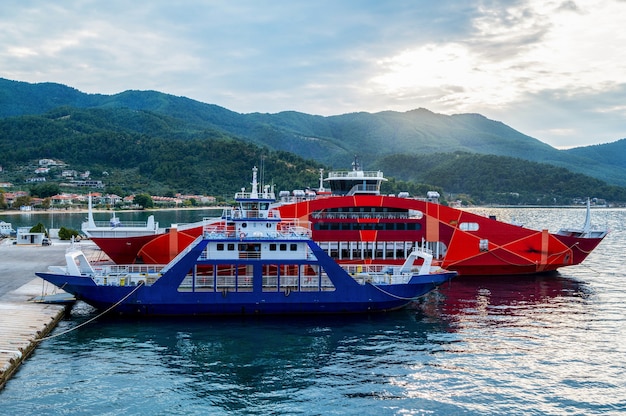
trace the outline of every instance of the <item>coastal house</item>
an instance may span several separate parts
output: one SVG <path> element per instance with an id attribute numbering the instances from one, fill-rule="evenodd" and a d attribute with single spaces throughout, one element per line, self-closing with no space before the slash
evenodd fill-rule
<path id="1" fill-rule="evenodd" d="M 57 194 L 59 195 L 55 195 L 50 198 L 53 206 L 57 207 L 61 206 L 64 207 L 71 206 L 73 202 L 73 196 L 68 194 Z"/>
<path id="2" fill-rule="evenodd" d="M 105 185 L 102 181 L 98 180 L 73 180 L 69 183 L 73 186 L 82 187 L 100 188 L 104 188 L 106 186 Z"/>
<path id="3" fill-rule="evenodd" d="M 45 233 L 39 232 L 30 232 L 30 227 L 18 227 L 17 231 L 16 240 L 16 244 L 23 245 L 42 245 L 46 237 Z"/>
<path id="4" fill-rule="evenodd" d="M 172 206 L 177 207 L 183 203 L 182 199 L 173 197 L 155 196 L 151 196 L 152 199 L 155 204 L 161 206 Z"/>
<path id="5" fill-rule="evenodd" d="M 203 195 L 190 195 L 176 194 L 176 197 L 183 201 L 188 200 L 194 200 L 200 204 L 210 204 L 215 203 L 216 199 L 215 197 Z"/>
<path id="6" fill-rule="evenodd" d="M 16 232 L 13 228 L 11 223 L 6 222 L 2 220 L 1 222 L 0 220 L 0 237 L 5 237 L 10 236 L 16 233 Z"/>
<path id="7" fill-rule="evenodd" d="M 64 162 L 55 160 L 53 159 L 43 158 L 45 159 L 39 159 L 38 163 L 40 167 L 41 166 L 45 167 L 52 166 L 63 166 L 64 164 Z"/>
<path id="8" fill-rule="evenodd" d="M 114 206 L 119 203 L 123 201 L 122 197 L 115 194 L 107 194 L 105 195 L 101 193 L 97 192 L 92 192 L 87 195 L 80 195 L 78 198 L 81 203 L 87 203 L 89 196 L 91 196 L 92 202 L 95 205 L 107 205 Z"/>
<path id="9" fill-rule="evenodd" d="M 12 206 L 15 200 L 16 199 L 20 197 L 28 196 L 28 192 L 24 191 L 18 191 L 14 192 L 7 192 L 4 194 L 5 202 L 10 206 Z"/>

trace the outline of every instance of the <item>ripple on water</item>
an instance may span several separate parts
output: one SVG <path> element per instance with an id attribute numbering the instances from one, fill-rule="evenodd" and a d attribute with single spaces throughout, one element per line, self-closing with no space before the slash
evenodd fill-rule
<path id="1" fill-rule="evenodd" d="M 622 262 L 626 246 L 626 210 L 614 210 L 603 213 L 613 231 L 583 265 L 562 270 L 560 274 L 502 279 L 461 277 L 421 300 L 414 309 L 380 316 L 342 318 L 194 320 L 99 320 L 67 335 L 44 342 L 0 393 L 3 412 L 10 414 L 326 414 L 492 414 L 577 415 L 626 413 L 626 382 L 623 369 L 626 358 L 626 295 Z M 516 210 L 517 219 L 530 225 L 534 220 L 542 224 L 572 215 L 572 225 L 579 224 L 578 211 Z M 78 303 L 71 319 L 60 323 L 55 334 L 92 317 L 93 310 Z"/>

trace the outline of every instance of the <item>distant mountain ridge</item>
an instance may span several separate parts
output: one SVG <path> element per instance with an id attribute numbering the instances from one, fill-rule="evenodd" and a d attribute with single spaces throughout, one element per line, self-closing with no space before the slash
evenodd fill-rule
<path id="1" fill-rule="evenodd" d="M 373 114 L 363 112 L 324 117 L 291 111 L 272 114 L 258 113 L 240 114 L 219 106 L 153 91 L 127 91 L 113 95 L 87 94 L 70 87 L 53 83 L 30 84 L 0 78 L 0 118 L 27 115 L 39 115 L 63 106 L 79 108 L 124 108 L 161 114 L 167 122 L 175 124 L 183 131 L 190 133 L 210 130 L 272 149 L 290 152 L 325 164 L 342 168 L 349 165 L 354 155 L 358 153 L 366 168 L 371 169 L 379 167 L 383 157 L 395 154 L 413 154 L 417 155 L 456 152 L 466 152 L 519 158 L 535 162 L 547 163 L 591 176 L 615 185 L 626 186 L 626 139 L 611 143 L 566 150 L 559 150 L 513 129 L 503 123 L 491 120 L 478 114 L 441 115 L 422 108 L 404 112 L 385 111 Z"/>

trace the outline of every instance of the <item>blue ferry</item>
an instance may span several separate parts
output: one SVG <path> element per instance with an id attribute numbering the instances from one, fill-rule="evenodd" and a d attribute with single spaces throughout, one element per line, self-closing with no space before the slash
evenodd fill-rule
<path id="1" fill-rule="evenodd" d="M 123 265 L 90 263 L 82 250 L 70 249 L 66 254 L 66 266 L 49 266 L 49 272 L 40 272 L 36 275 L 100 310 L 119 314 L 149 316 L 319 314 L 360 313 L 389 311 L 405 307 L 416 299 L 455 277 L 458 273 L 433 266 L 431 252 L 417 248 L 398 266 L 367 264 L 340 265 L 312 240 L 310 226 L 295 219 L 282 219 L 278 209 L 271 207 L 276 198 L 267 186 L 260 192 L 254 167 L 251 192 L 242 191 L 235 194 L 236 206 L 225 210 L 219 223 L 207 220 L 199 237 L 167 265 L 139 264 Z"/>

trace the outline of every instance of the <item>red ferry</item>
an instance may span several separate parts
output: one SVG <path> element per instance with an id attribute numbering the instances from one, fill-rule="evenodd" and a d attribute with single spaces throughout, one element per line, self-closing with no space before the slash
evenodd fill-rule
<path id="1" fill-rule="evenodd" d="M 381 171 L 362 171 L 356 158 L 351 171 L 329 172 L 326 178 L 320 172 L 320 187 L 317 192 L 294 191 L 281 193 L 276 205 L 282 218 L 294 218 L 311 223 L 312 239 L 339 264 L 369 262 L 400 265 L 416 247 L 432 250 L 435 260 L 444 268 L 455 271 L 462 275 L 511 275 L 530 274 L 554 271 L 562 267 L 580 264 L 607 234 L 606 230 L 596 230 L 591 228 L 589 205 L 585 225 L 580 229 L 562 229 L 555 233 L 527 228 L 440 204 L 437 192 L 428 192 L 428 198 L 413 198 L 404 193 L 392 197 L 380 194 L 380 186 L 386 180 Z M 141 263 L 166 264 L 202 234 L 202 223 L 164 229 L 160 233 L 136 237 L 102 236 L 91 238 L 115 263 Z M 227 221 L 217 218 L 215 224 Z"/>

